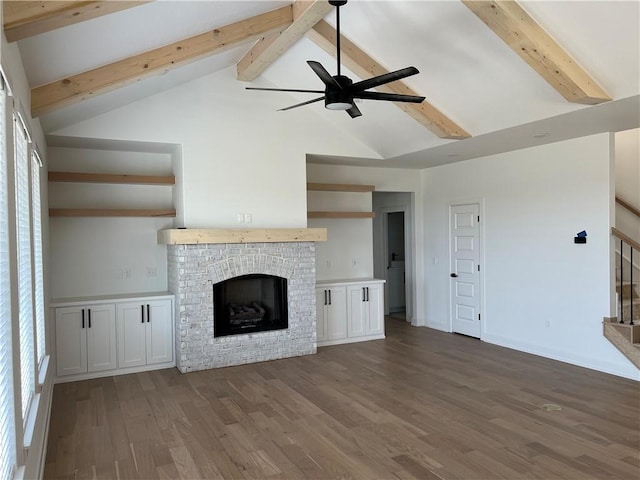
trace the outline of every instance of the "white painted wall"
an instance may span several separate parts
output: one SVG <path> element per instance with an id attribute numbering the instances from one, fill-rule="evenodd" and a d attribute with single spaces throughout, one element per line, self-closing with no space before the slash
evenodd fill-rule
<path id="1" fill-rule="evenodd" d="M 251 213 L 253 222 L 242 227 L 306 227 L 306 153 L 379 158 L 376 152 L 348 136 L 334 125 L 320 118 L 295 111 L 277 112 L 284 99 L 280 96 L 270 94 L 258 95 L 244 90 L 244 84 L 235 80 L 235 67 L 201 78 L 64 129 L 55 133 L 74 136 L 182 144 L 182 161 L 184 225 L 189 228 L 238 227 L 237 213 Z"/>
<path id="2" fill-rule="evenodd" d="M 527 352 L 631 378 L 638 378 L 638 371 L 602 334 L 602 318 L 610 314 L 610 226 L 612 222 L 611 208 L 613 196 L 611 180 L 612 146 L 613 136 L 602 134 L 466 161 L 423 171 L 425 199 L 426 313 L 427 326 L 450 331 L 449 222 L 449 204 L 481 201 L 484 257 L 481 261 L 483 287 L 482 324 L 482 340 Z M 579 246 L 573 243 L 574 234 L 582 230 L 588 231 L 588 244 Z"/>
<path id="3" fill-rule="evenodd" d="M 418 305 L 423 295 L 415 295 L 423 289 L 422 272 L 423 258 L 421 245 L 423 218 L 420 174 L 414 170 L 311 164 L 307 166 L 308 181 L 320 183 L 346 183 L 375 185 L 377 192 L 403 192 L 411 194 L 415 201 L 415 211 L 412 206 L 406 219 L 411 225 L 408 241 L 410 247 L 407 252 L 406 268 L 408 296 L 407 313 L 413 325 L 424 324 L 419 313 L 423 310 Z M 373 276 L 375 256 L 373 248 L 376 225 L 380 236 L 381 225 L 374 220 L 309 220 L 309 226 L 327 227 L 329 241 L 323 245 L 317 244 L 316 249 L 317 278 L 324 280 Z M 334 193 L 332 199 L 337 210 L 345 210 L 356 209 L 355 196 L 367 196 L 366 202 L 369 209 L 374 208 L 370 194 L 356 194 Z M 309 205 L 316 205 L 318 191 L 309 194 Z M 362 259 L 358 265 L 354 269 L 351 259 Z M 327 262 L 331 264 L 332 268 L 327 268 Z M 415 258 L 410 257 L 415 250 Z M 390 198 L 393 204 L 397 199 Z"/>
<path id="4" fill-rule="evenodd" d="M 615 184 L 616 194 L 637 208 L 640 208 L 640 128 L 615 133 Z M 622 231 L 640 242 L 640 220 L 627 210 L 619 205 L 616 205 L 616 211 L 615 226 Z"/>

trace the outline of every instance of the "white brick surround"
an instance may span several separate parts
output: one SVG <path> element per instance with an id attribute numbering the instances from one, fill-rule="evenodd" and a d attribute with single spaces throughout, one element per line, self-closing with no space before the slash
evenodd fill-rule
<path id="1" fill-rule="evenodd" d="M 191 371 L 257 362 L 316 353 L 315 262 L 315 244 L 311 242 L 285 242 L 281 243 L 267 243 L 168 245 L 168 289 L 175 294 L 176 320 L 176 357 L 178 369 L 183 373 Z M 215 338 L 213 328 L 213 284 L 238 276 L 248 274 L 262 274 L 279 276 L 288 279 L 288 303 L 289 329 L 219 337 Z"/>

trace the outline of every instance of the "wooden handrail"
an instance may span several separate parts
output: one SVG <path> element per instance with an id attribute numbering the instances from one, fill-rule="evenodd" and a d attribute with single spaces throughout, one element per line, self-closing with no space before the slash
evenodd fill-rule
<path id="1" fill-rule="evenodd" d="M 612 227 L 611 231 L 614 236 L 630 245 L 633 248 L 640 251 L 640 243 L 636 241 L 619 230 L 614 227 Z"/>
<path id="2" fill-rule="evenodd" d="M 640 218 L 640 210 L 629 203 L 625 201 L 625 200 L 617 196 L 616 195 L 615 201 L 620 205 L 625 208 L 633 214 L 639 218 Z"/>

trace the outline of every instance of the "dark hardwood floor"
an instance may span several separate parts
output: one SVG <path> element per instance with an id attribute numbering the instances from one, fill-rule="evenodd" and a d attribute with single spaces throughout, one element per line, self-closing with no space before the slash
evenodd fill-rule
<path id="1" fill-rule="evenodd" d="M 130 478 L 319 479 L 323 478 L 360 479 L 640 479 L 640 385 L 636 382 L 486 344 L 474 339 L 406 325 L 402 320 L 386 317 L 387 340 L 320 348 L 316 355 L 182 375 L 175 369 L 55 385 L 45 478 Z"/>

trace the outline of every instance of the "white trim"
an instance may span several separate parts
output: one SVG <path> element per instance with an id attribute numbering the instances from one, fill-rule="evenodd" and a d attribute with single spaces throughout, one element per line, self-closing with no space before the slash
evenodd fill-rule
<path id="1" fill-rule="evenodd" d="M 340 339 L 335 340 L 319 341 L 317 343 L 317 348 L 334 345 L 362 342 L 381 339 L 385 339 L 385 334 L 378 334 L 376 335 L 365 336 L 353 337 L 348 337 Z"/>
<path id="2" fill-rule="evenodd" d="M 36 422 L 39 407 L 40 399 L 41 395 L 37 392 L 32 398 L 30 403 L 24 428 L 23 447 L 27 450 L 31 448 Z"/>
<path id="3" fill-rule="evenodd" d="M 32 144 L 33 142 L 32 138 L 26 123 L 23 116 L 18 110 L 14 110 L 15 115 L 16 117 L 19 121 L 22 127 L 26 137 L 29 144 Z"/>
<path id="4" fill-rule="evenodd" d="M 609 362 L 598 357 L 587 357 L 570 354 L 564 351 L 560 351 L 555 349 L 532 344 L 494 334 L 485 334 L 482 341 L 499 346 L 530 354 L 566 363 L 572 365 L 586 368 L 633 380 L 640 381 L 640 371 L 637 370 L 633 373 L 621 372 L 619 365 Z M 622 357 L 622 354 L 611 344 L 611 349 Z"/>
<path id="5" fill-rule="evenodd" d="M 43 168 L 43 163 L 40 155 L 37 150 L 34 143 L 34 147 L 32 149 L 32 155 L 34 155 L 38 164 L 40 168 Z"/>
<path id="6" fill-rule="evenodd" d="M 49 370 L 50 359 L 50 355 L 46 355 L 43 359 L 39 367 L 37 383 L 41 390 L 44 385 L 45 385 L 47 378 Z"/>
<path id="7" fill-rule="evenodd" d="M 13 93 L 11 89 L 10 83 L 7 76 L 4 71 L 1 64 L 0 65 L 0 83 L 3 83 L 4 87 L 5 88 L 7 92 L 7 96 L 9 96 L 13 97 Z M 1 88 L 3 86 L 1 85 L 0 85 Z"/>
<path id="8" fill-rule="evenodd" d="M 124 375 L 164 369 L 176 367 L 175 357 L 174 361 L 170 362 L 147 365 L 137 367 L 121 368 L 113 370 L 107 370 L 99 372 L 91 372 L 74 375 L 55 377 L 53 381 L 54 384 L 58 384 L 92 379 Z"/>

